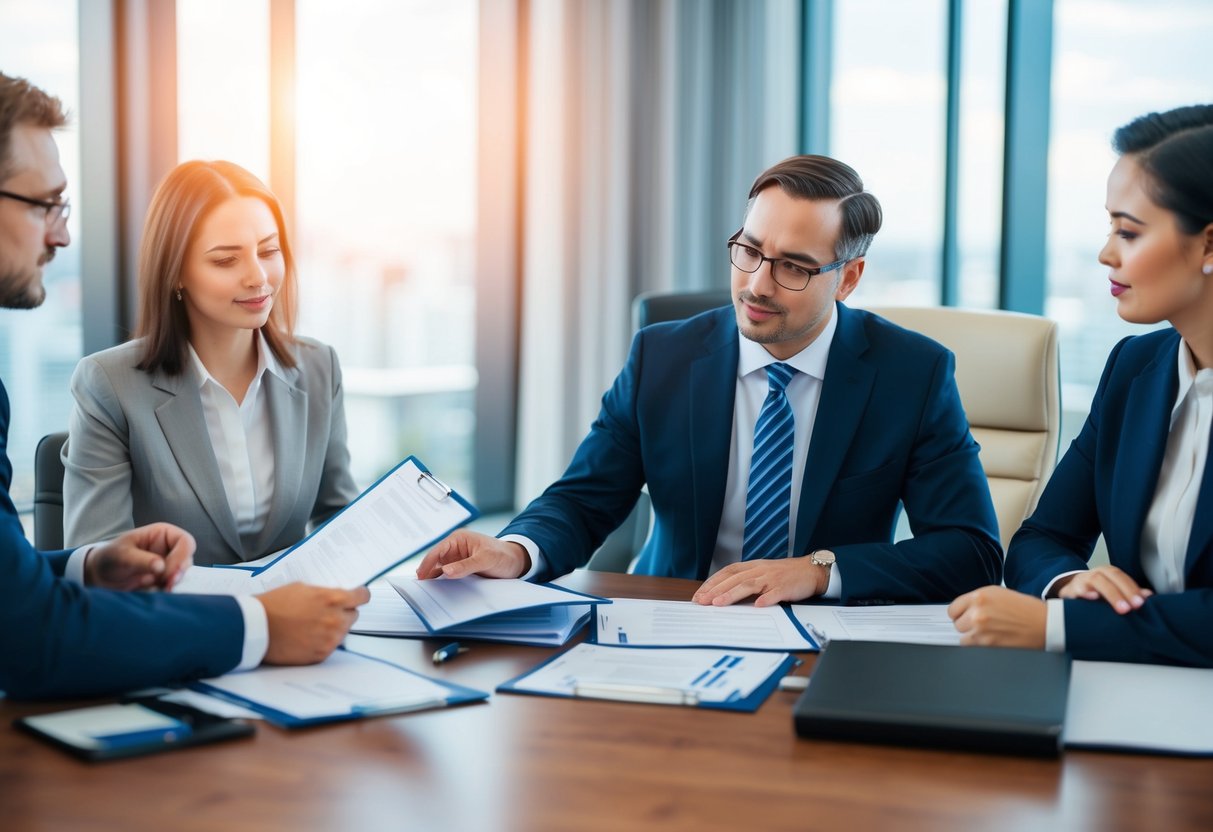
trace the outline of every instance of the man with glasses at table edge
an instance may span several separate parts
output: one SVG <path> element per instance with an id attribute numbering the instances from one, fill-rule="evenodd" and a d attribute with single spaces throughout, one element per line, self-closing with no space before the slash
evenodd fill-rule
<path id="1" fill-rule="evenodd" d="M 459 530 L 434 547 L 417 570 L 421 577 L 480 575 L 548 580 L 585 564 L 605 537 L 627 516 L 646 482 L 655 515 L 653 530 L 634 567 L 637 573 L 703 580 L 694 600 L 723 606 L 755 596 L 759 605 L 819 597 L 850 603 L 950 601 L 959 592 L 1000 581 L 1002 564 L 995 512 L 955 383 L 953 354 L 929 339 L 843 304 L 863 275 L 867 248 L 881 225 L 881 208 L 852 168 L 823 156 L 796 156 L 761 173 L 750 191 L 743 226 L 728 242 L 734 304 L 681 321 L 648 326 L 636 335 L 626 365 L 602 400 L 602 409 L 565 473 L 494 538 Z M 894 544 L 895 524 L 903 504 L 915 537 Z"/>
<path id="2" fill-rule="evenodd" d="M 12 469 L 7 453 L 9 399 L 0 381 L 0 696 L 30 698 L 91 696 L 178 682 L 268 663 L 308 664 L 320 661 L 338 646 L 369 594 L 365 588 L 348 591 L 293 584 L 253 597 L 196 596 L 132 590 L 168 589 L 191 562 L 196 542 L 187 532 L 164 522 L 133 529 L 109 541 L 64 552 L 38 552 L 28 543 L 10 495 Z M 34 309 L 44 301 L 43 268 L 70 239 L 66 225 L 70 207 L 63 195 L 67 185 L 52 132 L 67 122 L 60 102 L 25 80 L 0 73 L 0 308 Z"/>

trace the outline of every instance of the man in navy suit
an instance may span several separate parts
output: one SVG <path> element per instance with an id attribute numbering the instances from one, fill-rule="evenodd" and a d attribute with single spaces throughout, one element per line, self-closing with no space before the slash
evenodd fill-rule
<path id="1" fill-rule="evenodd" d="M 294 584 L 254 597 L 193 596 L 122 590 L 169 588 L 192 560 L 195 542 L 187 532 L 163 522 L 136 529 L 107 542 L 69 552 L 37 552 L 28 544 L 9 492 L 13 472 L 7 454 L 10 401 L 0 382 L 0 694 L 24 697 L 59 697 L 95 695 L 210 676 L 262 663 L 303 664 L 321 661 L 339 644 L 369 595 L 364 587 L 350 592 Z M 0 307 L 30 310 L 43 302 L 42 269 L 60 247 L 68 245 L 66 183 L 52 131 L 66 123 L 60 102 L 24 80 L 0 74 Z"/>
<path id="2" fill-rule="evenodd" d="M 798 155 L 761 173 L 751 189 L 743 227 L 729 241 L 733 305 L 680 322 L 650 326 L 636 335 L 625 367 L 603 399 L 601 412 L 562 478 L 528 506 L 497 538 L 458 531 L 434 548 L 417 570 L 421 577 L 479 575 L 549 579 L 583 565 L 608 533 L 623 521 L 647 483 L 656 521 L 635 570 L 649 574 L 706 580 L 694 597 L 699 603 L 724 605 L 755 596 L 761 605 L 820 596 L 851 602 L 937 602 L 1001 578 L 1001 551 L 988 488 L 955 386 L 952 354 L 934 342 L 843 304 L 863 275 L 867 248 L 881 224 L 881 206 L 850 167 L 826 157 Z M 901 506 L 907 510 L 914 538 L 894 544 L 893 534 Z"/>

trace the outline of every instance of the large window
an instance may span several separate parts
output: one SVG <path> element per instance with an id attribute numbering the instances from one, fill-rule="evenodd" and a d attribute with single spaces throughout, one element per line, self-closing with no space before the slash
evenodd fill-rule
<path id="1" fill-rule="evenodd" d="M 283 65 L 271 52 L 271 7 L 267 0 L 178 0 L 178 145 L 181 158 L 228 158 L 249 168 L 282 194 L 289 188 L 300 283 L 300 333 L 334 345 L 342 362 L 354 477 L 365 486 L 405 456 L 414 453 L 454 487 L 472 495 L 473 400 L 477 379 L 473 356 L 475 300 L 473 282 L 476 188 L 478 5 L 472 0 L 366 0 L 353 4 L 298 0 L 294 5 L 293 120 L 283 146 L 271 145 L 271 102 L 270 67 Z M 294 153 L 295 166 L 273 164 Z"/>
<path id="2" fill-rule="evenodd" d="M 883 205 L 884 225 L 875 242 L 856 300 L 866 304 L 932 304 L 938 302 L 941 270 L 944 184 L 944 139 L 946 92 L 947 3 L 941 0 L 889 3 L 882 0 L 853 0 L 835 5 L 834 55 L 829 146 L 830 154 L 853 166 Z"/>
<path id="3" fill-rule="evenodd" d="M 300 263 L 303 331 L 334 345 L 342 359 L 355 474 L 363 483 L 411 453 L 421 457 L 440 476 L 465 493 L 471 493 L 472 475 L 475 309 L 473 279 L 476 202 L 477 8 L 474 0 L 364 0 L 356 5 L 302 0 L 297 1 L 297 247 Z"/>
<path id="4" fill-rule="evenodd" d="M 1114 129 L 1141 114 L 1185 104 L 1209 102 L 1213 72 L 1213 6 L 1203 0 L 1171 0 L 1164 4 L 1145 4 L 1132 0 L 1056 0 L 1054 19 L 1053 99 L 1049 167 L 1047 315 L 1059 322 L 1064 404 L 1070 417 L 1064 433 L 1075 434 L 1087 408 L 1110 349 L 1121 337 L 1146 331 L 1142 326 L 1127 324 L 1118 317 L 1108 288 L 1107 269 L 1096 260 L 1109 228 L 1105 208 L 1106 178 L 1116 159 L 1109 142 Z"/>
<path id="5" fill-rule="evenodd" d="M 78 244 L 60 250 L 43 272 L 48 298 L 40 308 L 30 311 L 0 311 L 0 376 L 8 390 L 12 411 L 7 451 L 15 469 L 11 495 L 19 510 L 27 510 L 33 502 L 33 454 L 39 438 L 48 433 L 66 429 L 71 406 L 69 379 L 81 355 L 81 262 Z M 0 54 L 4 73 L 23 77 L 59 98 L 73 115 L 79 109 L 77 0 L 42 0 L 36 4 L 19 0 L 0 0 Z M 79 239 L 80 177 L 80 141 L 75 120 L 57 135 L 60 157 L 69 185 L 66 194 L 75 207 L 67 227 L 74 241 Z"/>

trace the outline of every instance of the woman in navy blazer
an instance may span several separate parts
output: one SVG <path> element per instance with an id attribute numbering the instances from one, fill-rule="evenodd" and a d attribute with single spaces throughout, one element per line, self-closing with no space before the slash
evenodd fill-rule
<path id="1" fill-rule="evenodd" d="M 358 495 L 349 468 L 340 368 L 333 348 L 292 335 L 296 313 L 296 277 L 281 207 L 274 195 L 253 175 L 233 163 L 190 161 L 176 167 L 160 185 L 150 205 L 140 250 L 138 339 L 82 359 L 71 382 L 76 405 L 63 455 L 66 545 L 107 538 L 152 519 L 167 520 L 190 531 L 198 541 L 197 563 L 232 563 L 252 560 L 294 544 L 307 533 L 309 523 L 321 523 Z"/>
<path id="2" fill-rule="evenodd" d="M 1120 157 L 1108 179 L 1107 206 L 1113 228 L 1099 258 L 1109 269 L 1110 290 L 1122 319 L 1137 323 L 1170 322 L 1171 328 L 1125 339 L 1112 352 L 1098 387 L 1087 422 L 1053 474 L 1037 508 L 1010 542 L 1005 567 L 1007 590 L 989 586 L 958 598 L 949 609 L 964 643 L 1064 649 L 1076 658 L 1213 666 L 1213 456 L 1210 452 L 1213 399 L 1213 104 L 1148 114 L 1117 130 L 1113 144 Z M 1106 540 L 1111 565 L 1088 568 L 1088 559 L 1101 532 Z"/>

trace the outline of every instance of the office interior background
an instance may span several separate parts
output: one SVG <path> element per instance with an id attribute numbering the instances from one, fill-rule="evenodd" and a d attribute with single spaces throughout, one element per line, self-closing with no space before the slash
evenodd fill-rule
<path id="1" fill-rule="evenodd" d="M 80 356 L 125 340 L 134 325 L 135 261 L 144 210 L 157 180 L 179 160 L 229 158 L 264 178 L 284 202 L 292 227 L 301 287 L 301 333 L 332 343 L 342 359 L 354 473 L 363 486 L 411 453 L 488 511 L 507 511 L 531 498 L 562 470 L 624 359 L 631 336 L 630 302 L 640 291 L 726 288 L 730 273 L 724 242 L 739 226 L 749 183 L 760 170 L 793 152 L 825 152 L 852 164 L 885 207 L 885 223 L 872 248 L 855 304 L 955 305 L 1046 314 L 1060 323 L 1065 445 L 1081 424 L 1108 350 L 1134 328 L 1118 319 L 1097 254 L 1107 231 L 1104 195 L 1112 130 L 1142 112 L 1213 99 L 1213 3 L 1199 0 L 345 0 L 0 0 L 0 67 L 60 95 L 75 117 L 59 139 L 70 187 L 72 244 L 47 267 L 44 307 L 0 316 L 0 371 L 14 405 L 8 449 L 16 474 L 12 495 L 22 510 L 32 501 L 32 455 L 38 438 L 68 425 L 70 376 Z"/>

